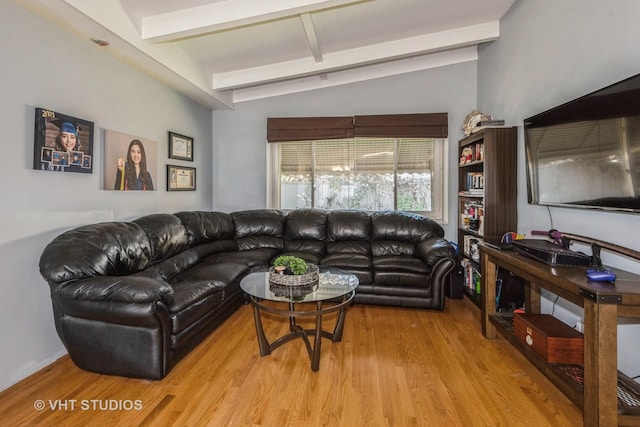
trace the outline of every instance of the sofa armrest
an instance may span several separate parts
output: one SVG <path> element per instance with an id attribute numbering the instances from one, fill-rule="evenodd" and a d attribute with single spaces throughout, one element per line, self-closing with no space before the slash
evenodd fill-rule
<path id="1" fill-rule="evenodd" d="M 433 238 L 422 241 L 416 244 L 415 251 L 415 255 L 428 265 L 433 267 L 441 258 L 448 258 L 455 259 L 457 256 L 454 248 L 446 239 L 438 237 L 439 238 Z"/>
<path id="2" fill-rule="evenodd" d="M 140 276 L 98 276 L 65 283 L 56 287 L 55 292 L 58 297 L 87 301 L 113 301 L 129 303 L 145 303 L 157 301 L 162 301 L 169 306 L 173 300 L 173 288 L 167 282 L 153 278 Z"/>

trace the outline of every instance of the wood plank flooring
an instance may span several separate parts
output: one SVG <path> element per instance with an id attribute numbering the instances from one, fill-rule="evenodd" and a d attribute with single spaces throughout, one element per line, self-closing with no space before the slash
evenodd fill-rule
<path id="1" fill-rule="evenodd" d="M 300 339 L 285 344 L 266 357 L 259 356 L 251 306 L 245 305 L 184 359 L 160 382 L 97 375 L 80 370 L 66 356 L 0 394 L 0 425 L 17 426 L 359 426 L 582 426 L 582 412 L 503 339 L 485 340 L 480 333 L 479 310 L 466 300 L 448 300 L 444 312 L 400 308 L 354 305 L 349 309 L 342 343 L 323 340 L 320 372 L 312 372 L 304 344 Z M 287 320 L 267 315 L 263 317 L 266 335 L 272 341 L 288 330 Z M 334 317 L 325 322 L 325 330 L 333 328 Z"/>

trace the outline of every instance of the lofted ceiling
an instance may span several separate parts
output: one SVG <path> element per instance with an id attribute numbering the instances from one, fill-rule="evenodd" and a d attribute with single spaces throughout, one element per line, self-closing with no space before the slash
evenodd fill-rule
<path id="1" fill-rule="evenodd" d="M 516 0 L 178 0 L 13 0 L 14 2 L 55 23 L 90 43 L 92 38 L 110 43 L 100 48 L 212 109 L 231 109 L 235 103 L 389 76 L 477 59 L 477 45 L 499 38 L 499 20 Z"/>

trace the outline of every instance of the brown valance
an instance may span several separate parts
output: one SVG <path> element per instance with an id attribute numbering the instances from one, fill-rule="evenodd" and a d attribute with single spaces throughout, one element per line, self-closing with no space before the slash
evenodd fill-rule
<path id="1" fill-rule="evenodd" d="M 350 138 L 355 136 L 370 137 L 419 137 L 446 138 L 448 134 L 448 113 L 421 113 L 419 114 L 380 115 L 366 115 L 350 117 L 310 117 L 288 118 L 267 118 L 267 142 L 277 142 Z"/>
<path id="2" fill-rule="evenodd" d="M 380 115 L 367 115 L 354 117 L 354 136 L 359 137 L 417 137 L 446 138 L 448 135 L 448 113 L 425 113 L 422 114 Z"/>
<path id="3" fill-rule="evenodd" d="M 348 138 L 353 137 L 353 117 L 303 117 L 299 118 L 268 118 L 267 123 L 267 142 L 302 141 L 306 140 L 335 139 Z"/>

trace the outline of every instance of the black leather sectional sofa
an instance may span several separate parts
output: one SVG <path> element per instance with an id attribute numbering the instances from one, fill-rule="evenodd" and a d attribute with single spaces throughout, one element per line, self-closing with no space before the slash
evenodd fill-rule
<path id="1" fill-rule="evenodd" d="M 50 286 L 56 330 L 73 360 L 82 369 L 99 373 L 150 379 L 162 379 L 177 362 L 235 311 L 245 301 L 238 282 L 249 272 L 266 269 L 275 256 L 282 254 L 296 255 L 321 266 L 339 268 L 357 275 L 360 283 L 354 302 L 441 310 L 444 306 L 444 286 L 455 262 L 455 252 L 438 224 L 426 217 L 400 212 L 327 211 L 311 209 L 284 211 L 263 209 L 229 213 L 194 211 L 171 214 L 152 214 L 127 222 L 108 222 L 83 226 L 66 232 L 55 238 L 43 251 L 40 261 L 40 272 Z"/>

